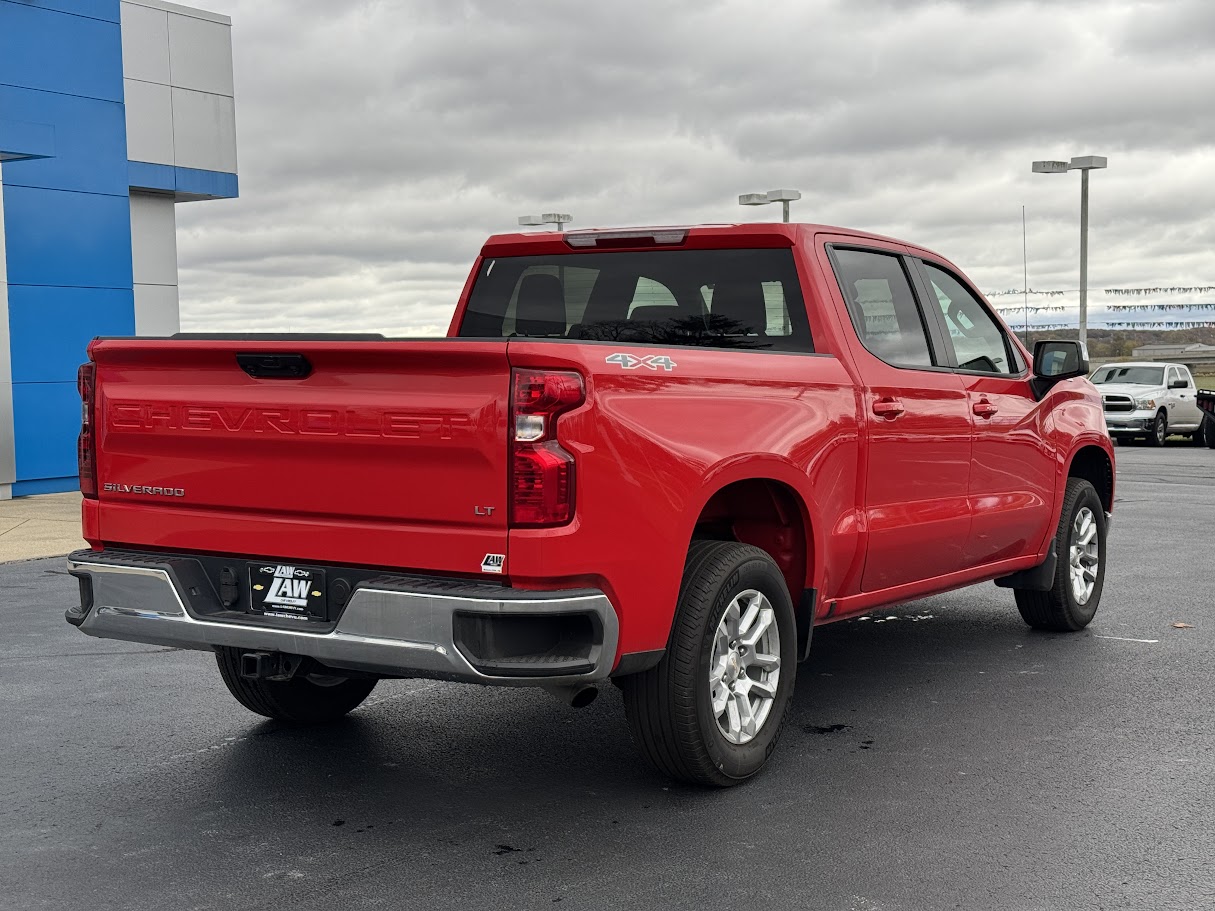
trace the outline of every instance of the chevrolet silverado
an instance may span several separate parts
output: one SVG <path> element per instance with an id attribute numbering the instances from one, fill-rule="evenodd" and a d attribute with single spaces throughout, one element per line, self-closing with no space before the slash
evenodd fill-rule
<path id="1" fill-rule="evenodd" d="M 376 335 L 194 335 L 94 339 L 78 380 L 84 408 L 78 452 L 87 548 L 68 558 L 81 593 L 66 619 L 88 635 L 214 652 L 224 683 L 253 713 L 297 723 L 331 722 L 361 704 L 380 679 L 417 677 L 543 688 L 580 707 L 609 679 L 621 688 L 630 731 L 642 754 L 663 774 L 720 787 L 748 779 L 766 763 L 788 715 L 798 663 L 808 655 L 814 626 L 990 579 L 1009 589 L 1024 621 L 1040 630 L 1077 631 L 1091 622 L 1103 592 L 1107 524 L 1114 499 L 1114 459 L 1101 398 L 1087 379 L 1087 353 L 1077 341 L 1039 342 L 1033 359 L 956 265 L 925 248 L 862 232 L 815 225 L 755 224 L 492 236 L 475 261 L 445 339 L 391 339 Z"/>

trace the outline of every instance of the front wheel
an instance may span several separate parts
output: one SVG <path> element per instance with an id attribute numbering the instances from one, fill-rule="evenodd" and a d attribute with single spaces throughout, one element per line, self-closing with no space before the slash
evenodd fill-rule
<path id="1" fill-rule="evenodd" d="M 1157 414 L 1149 435 L 1148 440 L 1149 445 L 1156 447 L 1163 446 L 1168 435 L 1167 428 L 1167 418 L 1165 412 L 1162 411 Z"/>
<path id="2" fill-rule="evenodd" d="M 286 680 L 249 679 L 241 675 L 241 649 L 219 647 L 216 656 L 221 677 L 232 695 L 246 708 L 255 713 L 277 720 L 298 724 L 316 724 L 334 721 L 344 716 L 363 702 L 374 688 L 378 681 L 374 679 L 298 673 Z"/>
<path id="3" fill-rule="evenodd" d="M 1052 588 L 1047 592 L 1015 589 L 1015 600 L 1022 617 L 1032 628 L 1051 631 L 1077 631 L 1087 626 L 1096 614 L 1103 588 L 1106 544 L 1106 523 L 1103 505 L 1094 487 L 1086 480 L 1070 477 L 1067 482 L 1062 512 L 1054 546 L 1057 562 Z"/>
<path id="4" fill-rule="evenodd" d="M 796 623 L 791 599 L 781 572 L 767 553 L 755 547 L 732 542 L 696 541 L 689 550 L 669 645 L 662 661 L 649 671 L 620 678 L 630 732 L 641 753 L 657 770 L 673 778 L 706 785 L 728 786 L 740 783 L 760 770 L 775 746 L 788 713 L 796 672 Z"/>

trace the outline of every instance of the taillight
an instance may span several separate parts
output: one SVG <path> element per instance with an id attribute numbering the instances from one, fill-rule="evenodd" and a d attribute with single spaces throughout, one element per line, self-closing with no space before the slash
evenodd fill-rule
<path id="1" fill-rule="evenodd" d="M 512 412 L 511 523 L 516 526 L 554 526 L 568 523 L 574 516 L 575 484 L 575 460 L 556 441 L 556 423 L 559 415 L 581 404 L 586 399 L 582 377 L 574 371 L 536 370 L 517 370 L 512 372 Z"/>
<path id="2" fill-rule="evenodd" d="M 97 498 L 96 448 L 95 429 L 95 386 L 96 368 L 94 363 L 90 362 L 80 366 L 78 373 L 78 390 L 82 401 L 81 422 L 81 429 L 78 439 L 78 469 L 80 490 L 86 498 Z"/>

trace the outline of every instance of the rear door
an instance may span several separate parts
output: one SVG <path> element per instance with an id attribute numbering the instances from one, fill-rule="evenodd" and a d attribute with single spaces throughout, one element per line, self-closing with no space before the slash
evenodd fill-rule
<path id="1" fill-rule="evenodd" d="M 488 554 L 506 554 L 507 418 L 510 375 L 505 342 L 429 341 L 336 341 L 285 338 L 281 340 L 102 340 L 92 348 L 98 376 L 100 531 L 107 544 L 230 553 L 308 561 L 478 574 Z M 291 364 L 307 375 L 288 375 Z"/>
<path id="2" fill-rule="evenodd" d="M 864 414 L 868 444 L 864 504 L 869 539 L 861 589 L 871 592 L 960 570 L 970 526 L 968 499 L 971 447 L 971 426 L 966 393 L 961 380 L 945 365 L 933 325 L 925 320 L 913 293 L 909 262 L 904 250 L 860 247 L 840 243 L 828 246 L 828 257 L 854 331 L 844 333 L 864 382 Z"/>
<path id="3" fill-rule="evenodd" d="M 1030 372 L 1021 352 L 975 290 L 961 276 L 944 263 L 916 259 L 926 309 L 939 323 L 950 357 L 966 390 L 974 437 L 969 491 L 974 520 L 964 552 L 964 566 L 975 566 L 1036 552 L 1048 532 L 1052 516 L 1056 470 L 1055 454 L 1043 437 L 1039 407 L 1030 387 Z"/>
<path id="4" fill-rule="evenodd" d="M 1201 422 L 1203 415 L 1197 404 L 1195 384 L 1188 368 L 1181 366 L 1169 367 L 1167 375 L 1167 383 L 1171 406 L 1169 418 L 1171 426 L 1184 427 L 1188 429 L 1196 427 Z M 1185 385 L 1173 387 L 1174 382 Z"/>

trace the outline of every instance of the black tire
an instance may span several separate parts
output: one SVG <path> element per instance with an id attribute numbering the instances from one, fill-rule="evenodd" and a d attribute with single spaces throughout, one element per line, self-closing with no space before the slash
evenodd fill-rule
<path id="1" fill-rule="evenodd" d="M 304 725 L 325 723 L 340 719 L 363 702 L 377 684 L 377 679 L 325 677 L 323 682 L 314 682 L 310 675 L 298 674 L 287 681 L 256 680 L 242 677 L 240 671 L 241 649 L 219 647 L 216 656 L 221 677 L 232 695 L 246 708 L 253 712 L 275 720 Z"/>
<path id="2" fill-rule="evenodd" d="M 1194 435 L 1195 443 L 1200 446 L 1205 444 L 1208 448 L 1215 449 L 1215 419 L 1209 416 L 1204 416 L 1199 431 Z"/>
<path id="3" fill-rule="evenodd" d="M 1051 631 L 1079 631 L 1091 622 L 1098 608 L 1103 588 L 1106 560 L 1106 526 L 1104 508 L 1094 487 L 1086 480 L 1070 477 L 1067 484 L 1060 521 L 1054 544 L 1057 562 L 1053 587 L 1045 592 L 1016 589 L 1014 593 L 1017 606 L 1024 621 L 1035 629 Z M 1092 591 L 1085 603 L 1080 605 L 1074 594 L 1071 583 L 1070 549 L 1074 523 L 1083 508 L 1089 509 L 1096 526 L 1098 564 Z"/>
<path id="4" fill-rule="evenodd" d="M 1162 447 L 1168 435 L 1167 424 L 1167 415 L 1162 409 L 1156 416 L 1151 432 L 1147 437 L 1147 441 L 1150 446 L 1157 447 Z"/>
<path id="5" fill-rule="evenodd" d="M 1208 429 L 1205 417 L 1200 422 L 1198 427 L 1191 436 L 1191 440 L 1196 446 L 1201 447 L 1208 444 Z"/>
<path id="6" fill-rule="evenodd" d="M 673 778 L 699 784 L 723 787 L 738 784 L 758 772 L 774 749 L 786 721 L 794 687 L 797 662 L 795 614 L 783 575 L 768 554 L 756 547 L 733 542 L 695 541 L 689 550 L 669 644 L 662 662 L 648 671 L 620 678 L 630 733 L 641 753 L 657 770 Z M 772 606 L 779 638 L 780 667 L 775 694 L 765 721 L 747 743 L 734 743 L 726 739 L 712 711 L 709 668 L 717 626 L 736 595 L 749 590 L 760 592 Z"/>

